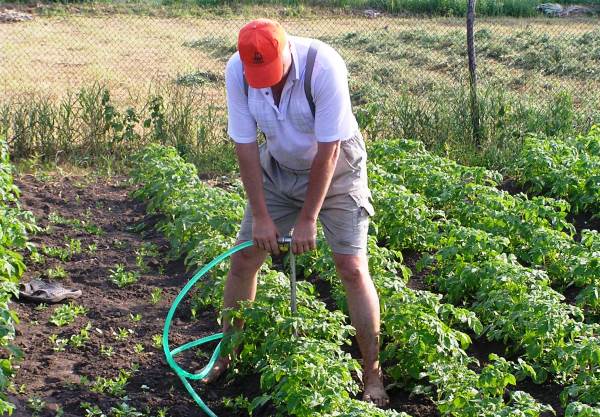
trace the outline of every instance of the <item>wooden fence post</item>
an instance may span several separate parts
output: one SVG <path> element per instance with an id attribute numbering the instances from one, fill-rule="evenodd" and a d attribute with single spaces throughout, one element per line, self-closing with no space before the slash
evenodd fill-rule
<path id="1" fill-rule="evenodd" d="M 470 100 L 473 140 L 477 148 L 479 148 L 481 144 L 480 117 L 477 95 L 476 55 L 474 40 L 474 30 L 475 12 L 476 0 L 468 0 L 467 21 L 467 43 L 469 67 L 470 93 Z"/>

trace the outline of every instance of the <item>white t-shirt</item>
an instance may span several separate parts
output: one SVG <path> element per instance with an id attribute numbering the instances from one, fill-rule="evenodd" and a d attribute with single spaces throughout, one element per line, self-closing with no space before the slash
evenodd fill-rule
<path id="1" fill-rule="evenodd" d="M 349 139 L 358 132 L 358 125 L 352 111 L 348 85 L 346 65 L 340 55 L 328 45 L 321 44 L 316 57 L 311 83 L 316 112 L 314 119 L 304 91 L 305 62 L 312 39 L 288 36 L 293 63 L 281 96 L 279 107 L 275 105 L 271 88 L 256 89 L 249 87 L 247 97 L 244 92 L 243 69 L 239 54 L 235 53 L 228 62 L 225 74 L 228 111 L 228 134 L 236 143 L 251 143 L 257 141 L 257 127 L 266 134 L 268 151 L 279 163 L 288 168 L 300 170 L 309 169 L 317 151 L 317 142 L 329 142 Z"/>

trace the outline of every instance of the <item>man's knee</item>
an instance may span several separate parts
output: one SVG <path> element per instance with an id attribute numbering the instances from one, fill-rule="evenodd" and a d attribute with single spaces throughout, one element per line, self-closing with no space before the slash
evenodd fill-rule
<path id="1" fill-rule="evenodd" d="M 355 256 L 351 255 L 335 255 L 336 266 L 338 274 L 346 287 L 356 288 L 364 286 L 365 282 L 369 280 L 368 264 L 365 257 L 359 255 Z"/>
<path id="2" fill-rule="evenodd" d="M 231 273 L 240 277 L 252 277 L 258 270 L 266 258 L 267 253 L 261 249 L 253 246 L 232 254 L 231 259 Z"/>

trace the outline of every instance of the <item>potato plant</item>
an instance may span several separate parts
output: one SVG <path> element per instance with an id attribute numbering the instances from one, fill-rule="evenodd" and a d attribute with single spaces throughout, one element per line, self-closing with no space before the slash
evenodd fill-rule
<path id="1" fill-rule="evenodd" d="M 15 325 L 18 321 L 16 314 L 9 309 L 10 300 L 12 296 L 18 295 L 18 284 L 25 268 L 22 255 L 17 251 L 27 249 L 31 250 L 34 248 L 28 244 L 28 234 L 37 230 L 33 215 L 29 212 L 21 210 L 18 204 L 19 190 L 13 182 L 13 171 L 9 159 L 8 148 L 4 139 L 0 137 L 0 414 L 10 414 L 15 407 L 7 399 L 6 390 L 10 383 L 9 378 L 14 374 L 14 362 L 22 356 L 21 352 L 12 342 L 15 336 Z"/>

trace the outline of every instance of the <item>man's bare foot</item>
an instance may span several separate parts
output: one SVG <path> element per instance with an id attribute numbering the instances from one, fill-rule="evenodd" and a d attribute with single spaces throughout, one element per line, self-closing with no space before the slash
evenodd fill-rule
<path id="1" fill-rule="evenodd" d="M 220 357 L 215 363 L 215 364 L 206 377 L 200 380 L 203 384 L 210 384 L 218 380 L 222 375 L 228 368 L 230 364 L 230 360 L 225 357 Z"/>
<path id="2" fill-rule="evenodd" d="M 390 402 L 389 397 L 386 392 L 383 383 L 381 370 L 376 372 L 369 375 L 365 374 L 363 377 L 364 386 L 363 401 L 370 402 L 377 406 L 377 407 L 384 408 L 388 407 Z"/>

